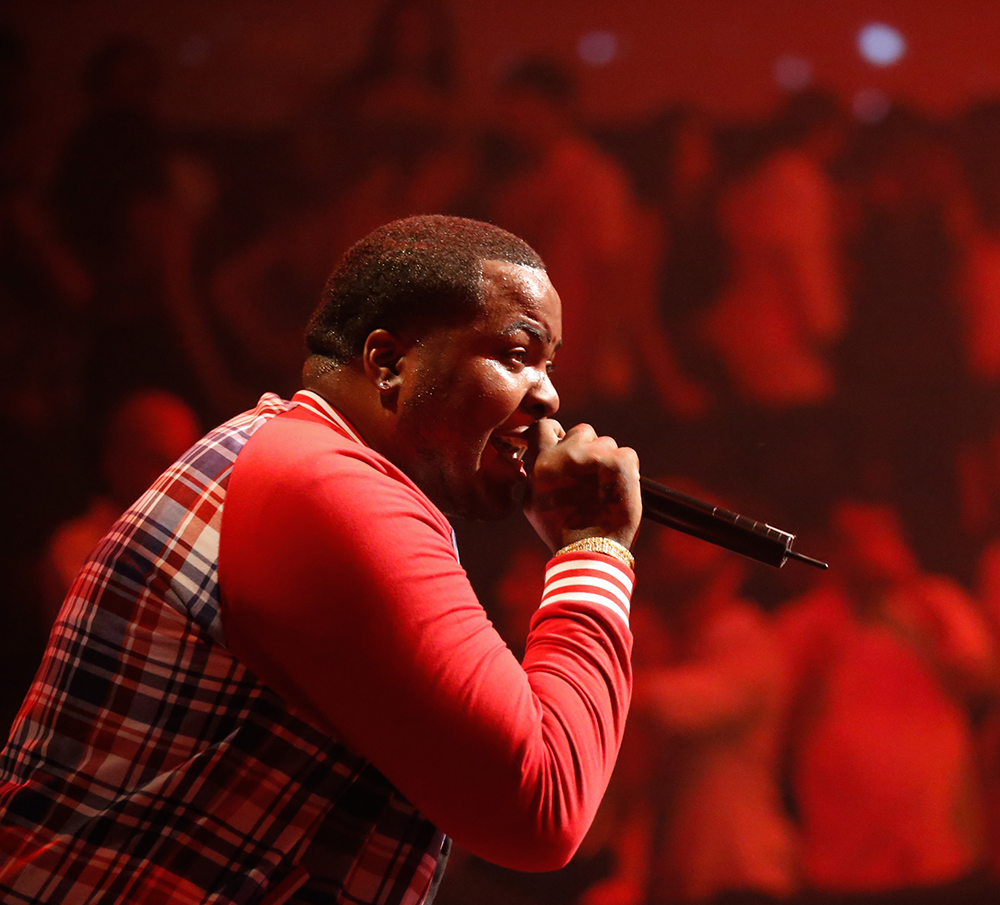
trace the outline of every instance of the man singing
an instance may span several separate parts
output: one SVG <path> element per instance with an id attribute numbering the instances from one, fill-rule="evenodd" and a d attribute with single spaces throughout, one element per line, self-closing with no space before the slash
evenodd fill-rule
<path id="1" fill-rule="evenodd" d="M 6 903 L 421 903 L 431 899 L 452 838 L 477 855 L 520 870 L 552 870 L 570 859 L 592 819 L 615 762 L 630 697 L 628 609 L 633 581 L 630 548 L 640 517 L 637 456 L 582 424 L 565 432 L 552 417 L 559 404 L 549 373 L 561 336 L 560 302 L 539 258 L 523 241 L 491 225 L 430 215 L 391 223 L 358 242 L 337 267 L 308 328 L 304 388 L 290 402 L 265 394 L 256 407 L 212 431 L 161 476 L 106 536 L 73 583 L 0 763 L 0 897 Z M 519 501 L 539 536 L 554 551 L 522 664 L 516 661 L 488 621 L 459 564 L 447 515 L 484 520 L 505 516 Z"/>

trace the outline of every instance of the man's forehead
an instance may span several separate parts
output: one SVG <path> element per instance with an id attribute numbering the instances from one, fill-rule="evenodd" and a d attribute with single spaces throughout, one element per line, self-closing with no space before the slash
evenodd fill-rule
<path id="1" fill-rule="evenodd" d="M 522 276 L 526 278 L 539 278 L 547 282 L 548 278 L 545 270 L 541 268 L 498 259 L 482 259 L 481 264 L 483 279 L 492 278 L 500 280 L 515 278 Z"/>
<path id="2" fill-rule="evenodd" d="M 530 301 L 548 301 L 549 295 L 555 293 L 546 271 L 539 268 L 500 260 L 483 260 L 481 265 L 482 281 L 489 290 L 501 297 L 523 297 Z"/>
<path id="3" fill-rule="evenodd" d="M 525 314 L 539 321 L 549 335 L 561 332 L 561 303 L 545 271 L 539 268 L 503 261 L 483 260 L 482 267 L 484 314 L 489 315 L 497 313 L 497 308 L 505 309 L 513 316 Z"/>

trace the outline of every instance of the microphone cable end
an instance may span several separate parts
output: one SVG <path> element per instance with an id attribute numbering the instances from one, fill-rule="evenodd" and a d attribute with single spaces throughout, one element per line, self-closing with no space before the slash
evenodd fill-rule
<path id="1" fill-rule="evenodd" d="M 828 563 L 815 559 L 789 548 L 786 552 L 787 557 L 814 567 L 824 570 L 829 568 Z"/>

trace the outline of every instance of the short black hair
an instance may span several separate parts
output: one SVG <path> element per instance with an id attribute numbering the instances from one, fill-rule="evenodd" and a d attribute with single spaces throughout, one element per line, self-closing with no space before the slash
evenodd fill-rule
<path id="1" fill-rule="evenodd" d="M 472 320 L 480 310 L 483 260 L 497 260 L 544 270 L 542 259 L 526 242 L 497 226 L 470 219 L 440 215 L 424 215 L 398 220 L 382 226 L 355 244 L 345 255 L 327 281 L 322 300 L 310 319 L 305 341 L 310 352 L 343 364 L 361 356 L 367 336 L 377 328 L 395 331 L 418 327 L 422 329 Z"/>

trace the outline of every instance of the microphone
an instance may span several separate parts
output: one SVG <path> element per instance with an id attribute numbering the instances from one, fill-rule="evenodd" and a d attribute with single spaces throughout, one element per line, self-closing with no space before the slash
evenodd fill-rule
<path id="1" fill-rule="evenodd" d="M 795 536 L 766 524 L 722 508 L 648 479 L 641 476 L 640 485 L 644 518 L 712 543 L 760 562 L 779 568 L 790 559 L 821 569 L 828 569 L 828 564 L 800 553 L 792 548 Z"/>

